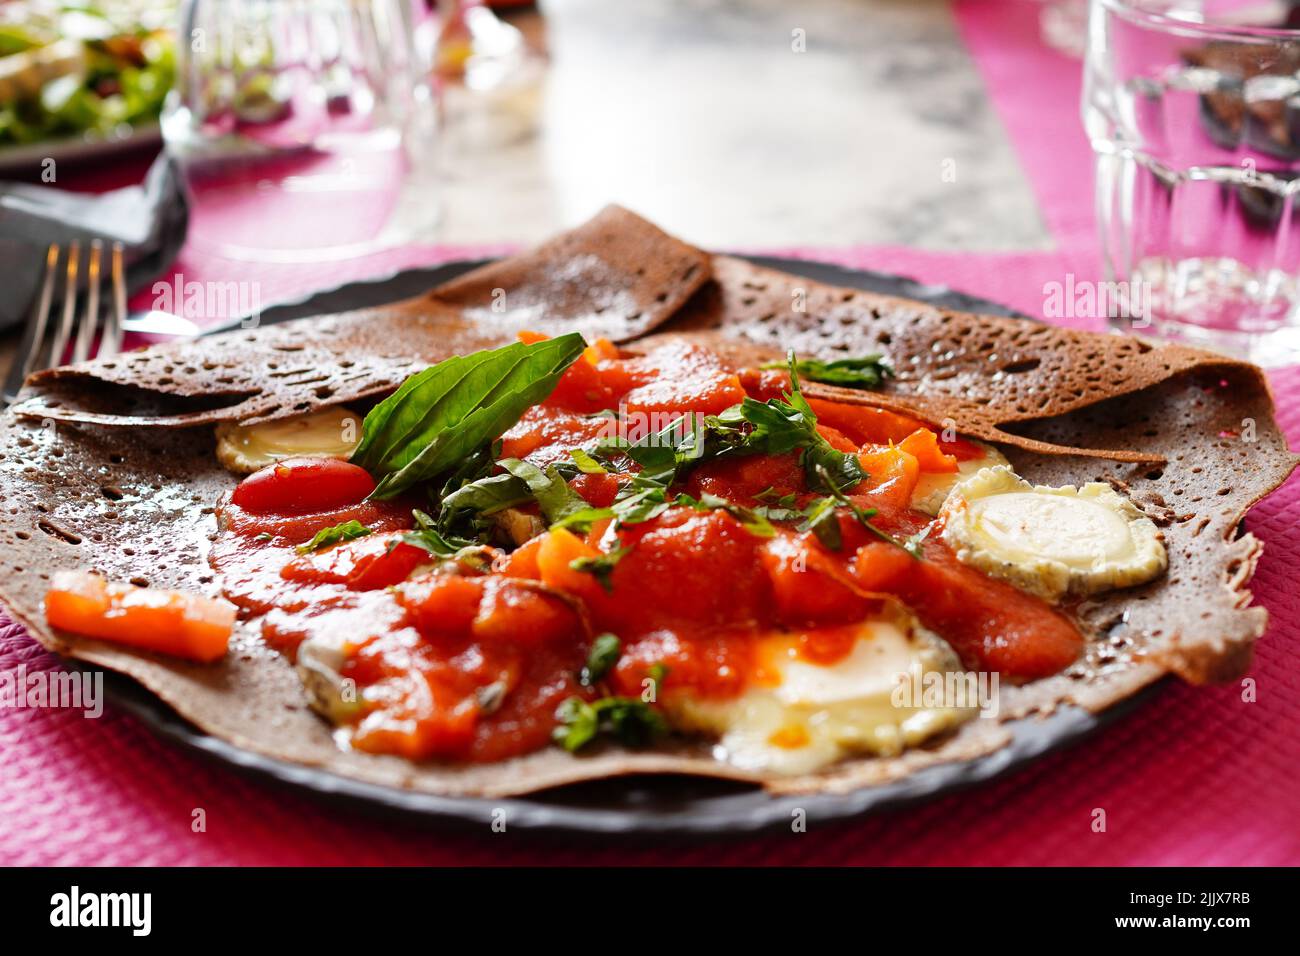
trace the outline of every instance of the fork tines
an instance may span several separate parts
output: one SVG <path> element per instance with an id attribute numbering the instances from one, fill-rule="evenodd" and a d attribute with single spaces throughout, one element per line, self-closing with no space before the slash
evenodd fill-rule
<path id="1" fill-rule="evenodd" d="M 27 375 L 65 362 L 79 362 L 91 357 L 109 357 L 120 350 L 126 313 L 126 293 L 122 243 L 114 241 L 110 250 L 108 276 L 104 276 L 104 241 L 94 238 L 83 253 L 81 241 L 71 241 L 65 249 L 52 242 L 46 250 L 44 271 L 34 305 L 4 388 L 4 401 L 13 402 Z M 109 286 L 107 297 L 101 294 L 101 286 Z M 59 310 L 57 319 L 52 315 L 57 301 Z M 110 299 L 105 309 L 103 298 Z M 85 275 L 82 282 L 83 260 Z"/>

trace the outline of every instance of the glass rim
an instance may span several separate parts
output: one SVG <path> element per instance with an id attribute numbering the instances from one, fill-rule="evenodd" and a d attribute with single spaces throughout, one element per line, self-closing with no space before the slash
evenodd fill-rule
<path id="1" fill-rule="evenodd" d="M 1092 0 L 1095 4 L 1140 25 L 1174 34 L 1196 38 L 1270 41 L 1300 41 L 1300 28 L 1272 27 L 1190 20 L 1143 8 L 1140 0 Z"/>

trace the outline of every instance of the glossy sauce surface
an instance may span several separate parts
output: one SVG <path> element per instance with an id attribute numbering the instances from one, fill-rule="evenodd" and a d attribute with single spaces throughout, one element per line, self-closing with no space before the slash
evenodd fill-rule
<path id="1" fill-rule="evenodd" d="M 327 639 L 341 650 L 340 676 L 355 680 L 361 699 L 350 722 L 353 747 L 421 759 L 499 760 L 547 745 L 558 704 L 570 695 L 641 694 L 650 678 L 661 679 L 661 694 L 725 699 L 770 679 L 753 657 L 756 637 L 776 631 L 792 634 L 798 656 L 828 665 L 850 653 L 856 624 L 878 609 L 882 594 L 899 598 L 954 648 L 966 666 L 1021 681 L 1057 672 L 1077 658 L 1083 641 L 1073 622 L 1049 605 L 960 564 L 934 533 L 923 540 L 921 560 L 863 527 L 845 508 L 838 513 L 842 546 L 831 551 L 813 534 L 779 522 L 772 537 L 758 536 L 729 511 L 673 507 L 653 520 L 612 530 L 606 518 L 581 535 L 553 529 L 508 552 L 486 548 L 459 561 L 438 559 L 405 539 L 413 501 L 366 502 L 373 481 L 341 461 L 325 466 L 289 461 L 277 475 L 249 477 L 218 509 L 222 529 L 211 556 L 229 598 L 249 617 L 258 618 L 266 641 L 291 656 L 304 639 Z M 681 412 L 717 414 L 749 395 L 764 401 L 790 388 L 785 372 L 749 371 L 737 376 L 703 348 L 679 343 L 626 359 L 603 341 L 592 347 L 566 372 L 555 392 L 503 436 L 503 454 L 546 466 L 619 431 L 634 442 Z M 822 435 L 838 450 L 857 453 L 869 478 L 846 492 L 853 504 L 876 509 L 875 527 L 903 539 L 925 529 L 931 518 L 908 507 L 921 472 L 949 472 L 980 449 L 963 441 L 945 442 L 919 422 L 878 409 L 813 401 Z M 796 452 L 709 460 L 690 470 L 676 491 L 752 506 L 790 495 L 798 508 L 814 498 Z M 581 687 L 577 678 L 596 634 L 617 634 L 624 652 L 599 689 Z M 579 474 L 569 485 L 593 506 L 609 506 L 635 468 L 621 474 Z M 294 550 L 321 529 L 351 520 L 373 529 L 369 535 L 305 555 Z M 616 547 L 626 550 L 604 579 L 573 566 Z"/>

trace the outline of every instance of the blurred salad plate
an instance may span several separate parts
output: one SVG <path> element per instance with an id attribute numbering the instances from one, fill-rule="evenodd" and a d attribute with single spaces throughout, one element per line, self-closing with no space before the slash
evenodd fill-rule
<path id="1" fill-rule="evenodd" d="M 0 4 L 0 170 L 10 171 L 34 166 L 46 160 L 80 160 L 160 141 L 158 116 L 174 76 L 173 3 L 120 0 L 101 6 L 64 0 L 16 0 Z"/>

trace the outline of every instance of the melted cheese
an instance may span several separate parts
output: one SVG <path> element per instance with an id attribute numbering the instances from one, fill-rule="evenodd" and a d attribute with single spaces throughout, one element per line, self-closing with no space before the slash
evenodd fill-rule
<path id="1" fill-rule="evenodd" d="M 1006 458 L 993 446 L 967 439 L 963 439 L 971 444 L 977 445 L 983 452 L 981 457 L 965 460 L 959 460 L 957 473 L 922 473 L 918 479 L 911 502 L 911 508 L 933 516 L 938 514 L 951 490 L 957 483 L 987 467 L 1009 464 Z"/>
<path id="2" fill-rule="evenodd" d="M 226 468 L 238 474 L 249 474 L 285 458 L 304 456 L 330 457 L 345 459 L 351 455 L 360 439 L 361 421 L 358 416 L 342 408 L 334 407 L 295 417 L 251 425 L 224 423 L 217 427 L 217 457 Z"/>
<path id="3" fill-rule="evenodd" d="M 790 774 L 813 772 L 852 754 L 894 755 L 970 718 L 975 707 L 912 707 L 917 701 L 896 699 L 900 683 L 921 686 L 927 673 L 945 673 L 961 669 L 953 653 L 942 641 L 922 629 L 909 614 L 896 606 L 883 618 L 864 622 L 854 648 L 846 657 L 830 665 L 820 665 L 795 656 L 795 641 L 788 635 L 773 635 L 759 639 L 757 667 L 768 678 L 734 699 L 712 700 L 670 695 L 664 701 L 665 710 L 676 729 L 718 736 L 715 757 L 749 770 Z"/>
<path id="4" fill-rule="evenodd" d="M 1096 482 L 1077 487 L 1032 486 L 1003 465 L 982 471 L 957 485 L 942 509 L 943 537 L 955 550 L 959 560 L 1051 601 L 1144 583 L 1163 573 L 1168 558 L 1157 527 L 1134 504 L 1105 483 Z"/>

